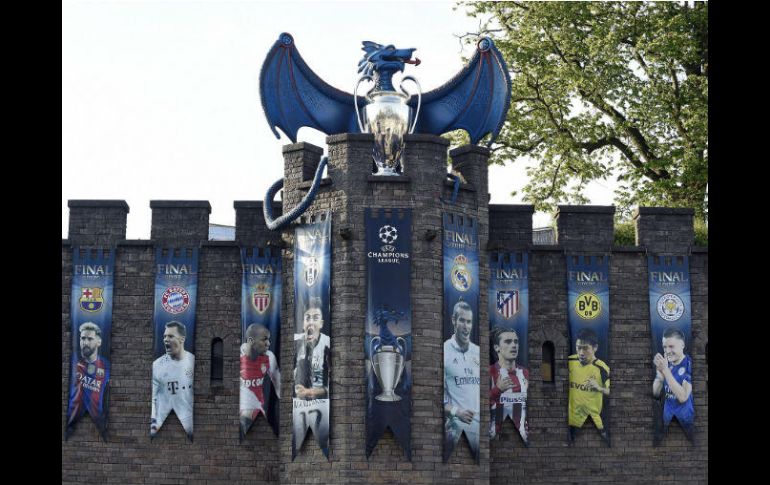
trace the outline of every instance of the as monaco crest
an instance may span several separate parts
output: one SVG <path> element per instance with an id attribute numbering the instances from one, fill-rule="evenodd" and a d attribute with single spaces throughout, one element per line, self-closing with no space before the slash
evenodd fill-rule
<path id="1" fill-rule="evenodd" d="M 256 286 L 255 290 L 252 294 L 252 302 L 253 306 L 257 312 L 261 314 L 265 312 L 269 306 L 271 298 L 270 291 L 270 287 L 265 284 L 260 284 Z"/>
<path id="2" fill-rule="evenodd" d="M 79 301 L 81 309 L 87 312 L 97 312 L 101 310 L 104 304 L 103 293 L 103 288 L 89 287 L 87 288 L 81 288 L 81 297 Z"/>
<path id="3" fill-rule="evenodd" d="M 497 312 L 507 319 L 513 317 L 519 310 L 519 290 L 509 290 L 507 291 L 497 291 Z"/>

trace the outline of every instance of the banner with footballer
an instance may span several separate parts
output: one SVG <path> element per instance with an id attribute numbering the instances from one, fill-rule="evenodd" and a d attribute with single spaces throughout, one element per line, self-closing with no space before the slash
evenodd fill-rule
<path id="1" fill-rule="evenodd" d="M 254 248 L 241 248 L 242 274 L 241 322 L 242 336 L 240 351 L 240 382 L 239 405 L 240 439 L 242 440 L 260 414 L 266 418 L 277 437 L 279 432 L 280 369 L 278 357 L 280 356 L 280 326 L 282 286 L 281 279 L 281 249 L 252 247 Z"/>
<path id="2" fill-rule="evenodd" d="M 648 256 L 650 316 L 650 324 L 652 344 L 653 366 L 655 374 L 652 389 L 654 399 L 654 446 L 659 445 L 667 431 L 671 422 L 675 419 L 684 431 L 691 443 L 694 438 L 694 412 L 691 356 L 692 342 L 691 327 L 692 323 L 689 260 L 688 256 Z"/>
<path id="3" fill-rule="evenodd" d="M 443 332 L 445 341 L 443 347 L 444 375 L 444 431 L 443 462 L 447 462 L 460 438 L 464 432 L 477 464 L 479 460 L 480 422 L 480 360 L 479 333 L 479 257 L 477 220 L 457 214 L 443 213 L 443 299 L 444 315 Z"/>
<path id="4" fill-rule="evenodd" d="M 329 454 L 331 335 L 330 306 L 331 260 L 331 211 L 314 215 L 309 224 L 296 227 L 294 251 L 294 309 L 295 327 L 294 340 L 295 354 L 292 395 L 292 460 L 295 458 L 304 441 L 309 427 L 328 460 Z"/>
<path id="5" fill-rule="evenodd" d="M 589 416 L 606 445 L 610 446 L 607 415 L 608 399 L 610 392 L 610 370 L 608 365 L 609 337 L 609 256 L 568 255 L 567 260 L 568 286 L 568 316 L 570 336 L 570 354 L 568 358 L 569 378 L 568 414 L 570 442 L 574 442 L 577 429 L 582 428 Z"/>
<path id="6" fill-rule="evenodd" d="M 152 366 L 152 395 L 150 437 L 154 438 L 172 410 L 176 414 L 189 440 L 193 439 L 194 370 L 195 366 L 195 318 L 198 265 L 198 248 L 162 248 L 156 249 L 156 271 L 154 301 L 154 353 L 155 359 Z"/>
<path id="7" fill-rule="evenodd" d="M 82 249 L 76 246 L 73 251 L 73 276 L 71 290 L 71 330 L 72 338 L 69 395 L 65 436 L 65 441 L 73 433 L 76 422 L 86 413 L 90 415 L 103 439 L 107 441 L 108 399 L 109 395 L 111 335 L 115 249 Z"/>
<path id="8" fill-rule="evenodd" d="M 410 282 L 411 256 L 411 209 L 367 209 L 365 211 L 367 287 L 367 310 L 365 326 L 364 349 L 367 387 L 366 400 L 366 457 L 370 455 L 388 426 L 404 450 L 407 459 L 411 460 L 411 394 L 412 380 L 411 357 L 412 352 Z"/>
<path id="9" fill-rule="evenodd" d="M 490 392 L 489 396 L 490 414 L 490 439 L 500 439 L 502 427 L 506 419 L 510 419 L 525 445 L 529 445 L 527 413 L 527 397 L 529 381 L 528 344 L 528 253 L 524 252 L 490 254 L 489 314 L 490 318 Z"/>

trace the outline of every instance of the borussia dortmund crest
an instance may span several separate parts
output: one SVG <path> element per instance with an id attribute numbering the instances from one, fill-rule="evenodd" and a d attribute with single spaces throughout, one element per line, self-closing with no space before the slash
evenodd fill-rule
<path id="1" fill-rule="evenodd" d="M 451 278 L 454 288 L 462 292 L 468 291 L 472 284 L 472 276 L 466 265 L 468 261 L 466 256 L 460 254 L 454 258 L 454 265 L 451 270 Z"/>
<path id="2" fill-rule="evenodd" d="M 598 296 L 593 293 L 585 292 L 587 293 L 582 293 L 577 297 L 574 308 L 577 315 L 584 320 L 592 320 L 598 317 L 602 312 L 601 302 Z"/>
<path id="3" fill-rule="evenodd" d="M 267 284 L 261 283 L 256 285 L 255 290 L 252 294 L 252 302 L 253 306 L 258 313 L 261 314 L 265 312 L 269 306 L 271 298 L 270 288 Z"/>
<path id="4" fill-rule="evenodd" d="M 103 288 L 90 287 L 88 288 L 81 288 L 81 297 L 79 301 L 81 309 L 88 312 L 97 312 L 101 310 L 104 304 L 103 293 Z"/>

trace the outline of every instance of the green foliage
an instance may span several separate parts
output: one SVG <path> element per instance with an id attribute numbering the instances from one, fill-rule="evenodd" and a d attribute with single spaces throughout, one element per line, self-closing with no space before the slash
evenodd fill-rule
<path id="1" fill-rule="evenodd" d="M 538 162 L 528 170 L 529 182 L 524 189 L 525 199 L 539 210 L 552 211 L 557 203 L 584 203 L 583 189 L 591 181 L 613 178 L 620 184 L 615 198 L 620 212 L 629 213 L 631 205 L 693 207 L 699 219 L 707 219 L 708 140 L 708 3 L 698 2 L 468 2 L 469 15 L 488 20 L 481 32 L 493 36 L 512 73 L 512 101 L 506 124 L 493 149 L 492 163 L 504 164 L 530 157 Z"/>
<path id="2" fill-rule="evenodd" d="M 694 226 L 695 235 L 694 237 L 696 246 L 708 246 L 708 226 L 705 222 L 696 219 Z"/>
<path id="3" fill-rule="evenodd" d="M 631 221 L 616 221 L 614 228 L 614 245 L 621 246 L 632 246 L 636 245 L 636 236 L 635 223 Z"/>

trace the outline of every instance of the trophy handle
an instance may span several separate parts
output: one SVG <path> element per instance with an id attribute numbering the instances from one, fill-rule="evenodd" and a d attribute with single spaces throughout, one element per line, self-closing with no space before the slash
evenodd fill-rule
<path id="1" fill-rule="evenodd" d="M 398 342 L 400 341 L 403 349 L 403 353 L 401 361 L 401 364 L 397 375 L 399 376 L 399 380 L 405 366 L 406 360 L 406 343 L 405 339 L 401 337 L 397 337 L 396 341 Z"/>
<path id="2" fill-rule="evenodd" d="M 369 349 L 370 362 L 375 376 L 377 376 L 377 369 L 375 365 L 374 358 L 374 352 L 375 338 L 378 342 L 382 339 L 378 336 L 373 336 L 370 342 Z"/>
<path id="3" fill-rule="evenodd" d="M 414 77 L 409 75 L 410 76 L 404 76 L 401 81 L 401 85 L 399 87 L 404 94 L 410 97 L 412 95 L 403 88 L 403 82 L 409 80 L 413 81 L 417 86 L 418 90 L 417 91 L 418 99 L 417 108 L 415 114 L 413 123 L 409 131 L 409 135 L 413 133 L 416 126 L 417 120 L 420 112 L 421 104 L 421 100 L 422 90 L 420 85 L 418 81 Z"/>
<path id="4" fill-rule="evenodd" d="M 355 86 L 354 91 L 354 104 L 356 115 L 356 119 L 361 133 L 365 133 L 363 126 L 360 115 L 357 100 L 357 90 L 359 86 L 362 81 L 366 80 L 373 81 L 372 77 L 368 75 L 365 75 L 360 77 Z"/>

